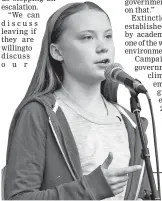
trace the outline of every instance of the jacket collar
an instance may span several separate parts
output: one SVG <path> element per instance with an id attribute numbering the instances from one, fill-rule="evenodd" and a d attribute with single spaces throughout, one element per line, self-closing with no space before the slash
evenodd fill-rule
<path id="1" fill-rule="evenodd" d="M 73 136 L 66 118 L 62 110 L 59 106 L 57 108 L 55 107 L 57 103 L 53 94 L 51 94 L 51 93 L 47 95 L 42 97 L 43 102 L 53 109 L 52 113 L 50 113 L 50 116 L 52 120 L 54 129 L 58 129 L 56 133 L 59 140 L 62 146 L 62 148 L 66 156 L 70 166 L 72 166 L 69 168 L 71 168 L 76 178 L 79 178 L 81 175 L 81 167 L 79 153 L 77 148 L 76 143 Z"/>
<path id="2" fill-rule="evenodd" d="M 77 148 L 76 143 L 73 136 L 70 128 L 66 118 L 61 108 L 58 108 L 56 114 L 59 124 L 62 135 L 65 148 L 65 152 L 66 151 L 71 165 L 76 177 L 79 178 L 81 175 L 81 167 L 79 153 Z"/>
<path id="3" fill-rule="evenodd" d="M 129 147 L 131 154 L 131 156 L 129 166 L 134 166 L 132 165 L 139 164 L 139 160 L 138 163 L 137 162 L 139 156 L 140 158 L 141 153 L 142 145 L 141 147 L 139 132 L 138 134 L 138 129 L 133 127 L 125 115 L 121 114 L 125 124 L 127 131 L 128 131 Z M 129 179 L 127 185 L 125 196 L 126 201 L 127 200 L 130 199 L 134 199 L 133 197 L 129 197 L 130 195 L 134 195 L 135 192 L 131 192 L 133 188 L 135 190 L 133 186 L 137 186 L 137 182 L 138 178 L 134 178 L 135 174 L 131 173 L 130 175 L 129 173 Z M 141 119 L 144 133 L 145 133 L 147 128 L 148 122 L 145 118 L 142 117 Z M 136 119 L 134 114 L 133 114 L 129 111 L 124 108 L 124 109 L 134 122 L 136 123 Z M 138 140 L 138 144 L 137 142 Z"/>

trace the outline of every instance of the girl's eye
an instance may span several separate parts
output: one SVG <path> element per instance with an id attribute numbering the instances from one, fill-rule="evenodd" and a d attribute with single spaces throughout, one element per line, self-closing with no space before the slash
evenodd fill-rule
<path id="1" fill-rule="evenodd" d="M 107 39 L 112 38 L 112 34 L 108 34 L 107 36 L 106 34 L 106 38 L 109 38 Z"/>
<path id="2" fill-rule="evenodd" d="M 92 36 L 88 35 L 86 36 L 85 36 L 81 39 L 86 40 L 92 40 L 94 38 Z"/>

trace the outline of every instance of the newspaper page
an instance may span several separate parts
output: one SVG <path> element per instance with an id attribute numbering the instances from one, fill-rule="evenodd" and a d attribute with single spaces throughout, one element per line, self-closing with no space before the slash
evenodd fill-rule
<path id="1" fill-rule="evenodd" d="M 40 52 L 42 41 L 48 18 L 58 9 L 68 3 L 81 2 L 77 0 L 1 0 L 0 7 L 0 93 L 0 129 L 1 133 L 0 148 L 1 153 L 0 168 L 2 169 L 6 163 L 6 152 L 7 148 L 9 127 L 15 110 L 23 98 L 28 88 L 35 70 Z M 101 7 L 108 15 L 110 19 L 113 31 L 113 39 L 115 47 L 115 63 L 121 64 L 125 72 L 134 78 L 138 79 L 146 88 L 151 98 L 154 114 L 157 136 L 157 142 L 158 146 L 160 171 L 162 171 L 162 148 L 161 143 L 162 137 L 161 133 L 162 115 L 162 11 L 162 0 L 91 0 Z M 146 133 L 148 138 L 148 147 L 150 151 L 151 159 L 155 179 L 156 181 L 156 164 L 154 148 L 154 144 L 151 118 L 149 105 L 145 94 L 139 94 L 139 98 L 141 106 L 141 116 L 146 117 L 149 123 Z M 130 90 L 120 83 L 118 91 L 118 103 L 130 111 Z"/>

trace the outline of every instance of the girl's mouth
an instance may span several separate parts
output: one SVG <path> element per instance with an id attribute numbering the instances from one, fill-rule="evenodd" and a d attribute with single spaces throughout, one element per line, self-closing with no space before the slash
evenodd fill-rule
<path id="1" fill-rule="evenodd" d="M 110 60 L 108 59 L 104 59 L 102 60 L 96 61 L 95 64 L 106 64 L 110 63 Z"/>

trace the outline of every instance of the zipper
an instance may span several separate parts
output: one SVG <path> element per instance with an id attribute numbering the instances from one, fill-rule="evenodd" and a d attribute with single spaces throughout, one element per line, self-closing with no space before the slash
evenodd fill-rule
<path id="1" fill-rule="evenodd" d="M 51 121 L 50 117 L 49 116 L 49 121 L 52 131 L 54 135 L 59 148 L 62 154 L 64 159 L 71 174 L 74 180 L 78 180 L 77 179 L 68 161 L 63 150 L 58 138 L 54 128 Z"/>
<path id="2" fill-rule="evenodd" d="M 142 183 L 142 180 L 144 175 L 145 165 L 145 161 L 143 161 L 142 168 L 139 179 L 136 192 L 135 199 L 133 200 L 137 200 L 138 198 L 138 197 Z"/>

